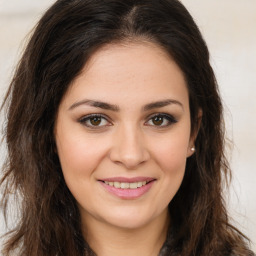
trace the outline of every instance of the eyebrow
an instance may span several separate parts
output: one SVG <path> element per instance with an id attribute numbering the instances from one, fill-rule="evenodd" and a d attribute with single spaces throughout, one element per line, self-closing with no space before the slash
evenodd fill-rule
<path id="1" fill-rule="evenodd" d="M 91 100 L 86 99 L 72 104 L 69 110 L 71 110 L 82 105 L 86 105 L 90 106 L 107 110 L 111 110 L 112 111 L 117 112 L 121 109 L 116 105 L 104 102 L 99 101 Z M 179 105 L 183 110 L 183 106 L 182 103 L 176 100 L 168 99 L 164 100 L 163 100 L 150 103 L 145 105 L 142 109 L 144 111 L 148 111 L 157 108 L 161 108 L 172 104 Z"/>
<path id="2" fill-rule="evenodd" d="M 108 110 L 114 111 L 116 112 L 120 110 L 118 106 L 116 105 L 111 104 L 99 101 L 89 100 L 84 100 L 77 102 L 71 105 L 72 106 L 68 109 L 71 110 L 79 106 L 84 105 L 88 105 L 94 107 L 103 109 Z"/>
<path id="3" fill-rule="evenodd" d="M 158 101 L 151 103 L 148 104 L 143 107 L 143 110 L 146 111 L 157 108 L 159 108 L 163 107 L 173 104 L 179 105 L 183 110 L 183 106 L 182 103 L 176 100 L 168 99 L 166 100 Z"/>

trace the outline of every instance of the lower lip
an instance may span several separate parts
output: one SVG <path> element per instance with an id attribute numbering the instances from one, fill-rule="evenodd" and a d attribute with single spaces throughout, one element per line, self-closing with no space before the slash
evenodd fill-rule
<path id="1" fill-rule="evenodd" d="M 149 191 L 155 181 L 152 181 L 141 187 L 134 189 L 127 189 L 115 188 L 114 186 L 110 186 L 104 183 L 105 182 L 100 182 L 105 189 L 112 194 L 122 199 L 136 199 L 142 196 Z"/>

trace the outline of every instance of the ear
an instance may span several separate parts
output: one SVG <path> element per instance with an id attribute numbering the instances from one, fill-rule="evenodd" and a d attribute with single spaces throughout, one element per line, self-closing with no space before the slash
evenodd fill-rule
<path id="1" fill-rule="evenodd" d="M 194 154 L 196 150 L 195 145 L 195 143 L 200 127 L 203 114 L 202 110 L 200 109 L 199 109 L 195 125 L 194 131 L 191 132 L 193 133 L 191 133 L 189 142 L 187 150 L 187 158 Z"/>

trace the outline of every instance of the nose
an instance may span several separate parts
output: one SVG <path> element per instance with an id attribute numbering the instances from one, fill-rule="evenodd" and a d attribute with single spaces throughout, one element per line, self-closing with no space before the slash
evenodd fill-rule
<path id="1" fill-rule="evenodd" d="M 127 127 L 122 129 L 120 128 L 114 136 L 112 147 L 110 153 L 110 157 L 111 161 L 115 162 L 115 163 L 123 165 L 127 169 L 135 169 L 143 163 L 149 161 L 150 155 L 145 142 L 139 128 L 129 128 Z"/>

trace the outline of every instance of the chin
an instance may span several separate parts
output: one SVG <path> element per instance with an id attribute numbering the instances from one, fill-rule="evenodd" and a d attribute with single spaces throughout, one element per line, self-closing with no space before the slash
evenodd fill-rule
<path id="1" fill-rule="evenodd" d="M 138 229 L 143 227 L 149 223 L 151 222 L 151 218 L 147 217 L 145 218 L 142 216 L 138 216 L 134 215 L 136 216 L 119 216 L 112 219 L 108 221 L 109 224 L 118 228 L 123 229 Z"/>
<path id="2" fill-rule="evenodd" d="M 153 220 L 158 219 L 158 217 L 163 218 L 163 216 L 161 212 L 157 212 L 151 211 L 145 207 L 142 211 L 142 209 L 123 209 L 115 212 L 113 211 L 104 217 L 102 216 L 103 217 L 105 222 L 113 226 L 117 227 L 121 229 L 138 229 L 146 226 L 147 224 L 152 223 Z"/>

